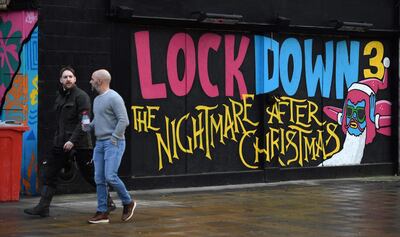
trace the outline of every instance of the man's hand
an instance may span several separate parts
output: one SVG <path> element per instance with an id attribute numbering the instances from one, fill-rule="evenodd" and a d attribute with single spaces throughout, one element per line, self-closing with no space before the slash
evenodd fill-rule
<path id="1" fill-rule="evenodd" d="M 89 132 L 91 130 L 90 125 L 91 124 L 85 124 L 81 123 L 81 125 L 82 131 L 87 132 Z"/>
<path id="2" fill-rule="evenodd" d="M 73 148 L 74 144 L 70 141 L 67 141 L 64 145 L 63 147 L 64 151 L 68 152 L 69 151 Z"/>
<path id="3" fill-rule="evenodd" d="M 113 136 L 111 136 L 110 140 L 113 145 L 118 146 L 118 139 Z"/>

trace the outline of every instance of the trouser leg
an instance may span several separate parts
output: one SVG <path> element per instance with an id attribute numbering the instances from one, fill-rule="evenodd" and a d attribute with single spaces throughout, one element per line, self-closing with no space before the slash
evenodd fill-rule
<path id="1" fill-rule="evenodd" d="M 118 171 L 125 148 L 125 140 L 119 140 L 117 146 L 116 146 L 109 141 L 106 141 L 105 146 L 105 153 L 104 158 L 105 162 L 104 169 L 106 182 L 113 187 L 113 188 L 117 193 L 121 200 L 123 205 L 131 204 L 132 200 L 131 197 L 124 184 L 118 176 Z"/>
<path id="2" fill-rule="evenodd" d="M 75 159 L 79 168 L 81 174 L 84 180 L 88 183 L 93 187 L 96 188 L 96 184 L 94 178 L 94 165 L 92 161 L 93 155 L 93 150 L 91 149 L 77 149 L 75 153 Z"/>
<path id="3" fill-rule="evenodd" d="M 56 193 L 57 179 L 58 174 L 64 166 L 67 159 L 67 155 L 63 151 L 58 148 L 52 148 L 52 156 L 47 160 L 43 162 L 44 169 L 43 184 L 41 192 L 41 197 L 39 203 L 35 207 L 26 209 L 23 211 L 27 214 L 32 215 L 38 215 L 42 217 L 46 217 L 49 216 L 49 210 L 50 204 L 55 193 Z"/>
<path id="4" fill-rule="evenodd" d="M 98 202 L 97 211 L 103 213 L 107 212 L 107 186 L 105 178 L 104 168 L 105 164 L 104 157 L 104 142 L 98 140 L 94 149 L 93 158 L 93 160 L 95 168 L 95 176 L 94 174 L 96 184 L 97 202 Z"/>
<path id="5" fill-rule="evenodd" d="M 96 184 L 94 178 L 94 163 L 92 159 L 93 159 L 93 150 L 91 149 L 76 149 L 75 154 L 76 161 L 78 165 L 81 174 L 85 181 L 95 188 L 96 188 Z M 115 211 L 116 207 L 116 206 L 111 197 L 108 189 L 107 202 L 107 212 Z"/>
<path id="6" fill-rule="evenodd" d="M 43 217 L 48 217 L 49 215 L 49 209 L 51 201 L 56 191 L 56 189 L 52 187 L 45 185 L 42 188 L 40 201 L 39 202 L 36 206 L 32 208 L 24 209 L 24 211 L 26 214 L 33 215 L 37 215 Z"/>

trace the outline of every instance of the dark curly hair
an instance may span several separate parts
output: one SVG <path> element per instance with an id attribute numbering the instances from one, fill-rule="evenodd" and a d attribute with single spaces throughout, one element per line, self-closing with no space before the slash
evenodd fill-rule
<path id="1" fill-rule="evenodd" d="M 71 72 L 72 72 L 73 75 L 76 76 L 75 74 L 75 70 L 70 66 L 65 66 L 61 68 L 59 74 L 60 77 L 62 77 L 63 72 L 67 70 Z"/>

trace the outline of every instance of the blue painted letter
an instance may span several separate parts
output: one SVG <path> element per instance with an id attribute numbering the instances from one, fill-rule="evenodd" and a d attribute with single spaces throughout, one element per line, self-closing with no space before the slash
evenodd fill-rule
<path id="1" fill-rule="evenodd" d="M 341 41 L 337 43 L 336 54 L 336 99 L 343 99 L 344 79 L 346 82 L 347 88 L 349 88 L 351 84 L 358 81 L 359 59 L 359 47 L 360 43 L 356 41 L 350 41 L 350 59 L 349 56 L 346 41 Z"/>
<path id="2" fill-rule="evenodd" d="M 268 37 L 260 36 L 255 35 L 255 53 L 256 73 L 255 78 L 256 76 L 256 94 L 261 94 L 270 92 L 278 88 L 279 84 L 279 65 L 278 61 L 279 55 L 279 43 L 276 41 Z M 273 54 L 273 73 L 271 78 L 269 78 L 269 71 L 268 50 L 271 50 Z"/>
<path id="3" fill-rule="evenodd" d="M 304 41 L 305 51 L 305 73 L 306 81 L 308 96 L 313 98 L 315 95 L 318 82 L 319 82 L 320 89 L 323 97 L 329 98 L 331 87 L 332 82 L 333 66 L 333 42 L 329 41 L 325 43 L 325 58 L 326 66 L 324 66 L 323 60 L 321 55 L 316 55 L 314 69 L 312 64 L 313 54 L 312 46 L 313 42 L 312 38 Z"/>
<path id="4" fill-rule="evenodd" d="M 301 47 L 297 39 L 293 38 L 287 38 L 283 43 L 281 47 L 279 64 L 280 68 L 280 74 L 282 85 L 286 93 L 290 96 L 294 95 L 297 91 L 300 82 L 302 69 L 302 58 Z M 288 63 L 291 55 L 293 59 L 293 71 L 291 81 L 289 79 Z"/>

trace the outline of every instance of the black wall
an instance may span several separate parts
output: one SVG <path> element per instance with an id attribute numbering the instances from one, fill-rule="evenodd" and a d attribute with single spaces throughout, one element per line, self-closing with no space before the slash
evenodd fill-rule
<path id="1" fill-rule="evenodd" d="M 145 16 L 156 16 L 172 18 L 193 18 L 195 12 L 204 12 L 224 14 L 236 14 L 243 15 L 243 22 L 268 23 L 274 23 L 278 16 L 289 18 L 292 25 L 317 26 L 328 26 L 331 20 L 363 22 L 373 23 L 375 29 L 392 29 L 398 20 L 395 15 L 394 8 L 397 0 L 370 1 L 356 0 L 323 1 L 315 0 L 283 0 L 279 1 L 263 0 L 234 1 L 220 0 L 204 0 L 184 1 L 168 0 L 170 1 L 158 0 L 153 1 L 150 5 L 148 1 L 142 0 L 110 0 L 112 7 L 122 6 L 127 7 L 132 9 L 134 15 Z"/>
<path id="2" fill-rule="evenodd" d="M 169 31 L 187 28 L 231 31 L 251 34 L 255 32 L 271 30 L 290 33 L 317 33 L 375 37 L 382 36 L 389 40 L 396 39 L 399 19 L 395 0 L 373 1 L 352 0 L 328 1 L 311 0 L 303 1 L 275 1 L 271 0 L 231 1 L 211 0 L 182 1 L 104 0 L 73 0 L 69 1 L 47 0 L 40 0 L 37 4 L 39 11 L 39 140 L 38 156 L 41 161 L 48 156 L 52 142 L 54 127 L 52 112 L 52 105 L 59 82 L 58 70 L 64 65 L 72 65 L 77 70 L 77 85 L 86 91 L 90 91 L 89 83 L 90 75 L 95 69 L 102 68 L 109 69 L 113 76 L 113 87 L 124 97 L 127 106 L 131 105 L 130 98 L 135 97 L 131 93 L 132 82 L 128 81 L 132 74 L 129 56 L 132 50 L 127 38 L 131 37 L 132 29 L 152 29 Z M 125 178 L 130 188 L 144 188 L 174 186 L 187 186 L 194 182 L 198 184 L 221 184 L 235 182 L 261 182 L 266 180 L 308 177 L 321 177 L 322 172 L 312 170 L 293 174 L 294 170 L 281 175 L 279 170 L 274 177 L 265 176 L 263 170 L 242 174 L 233 172 L 230 176 L 213 174 L 192 177 L 189 181 L 184 177 L 157 177 L 130 179 L 135 172 L 131 159 L 133 151 L 128 146 L 119 172 Z M 225 14 L 239 14 L 243 16 L 243 21 L 236 25 L 216 25 L 199 23 L 194 12 L 205 12 Z M 374 24 L 370 32 L 337 32 L 331 25 L 331 20 L 366 22 Z M 64 192 L 72 192 L 83 191 L 88 188 L 78 184 L 82 180 L 74 178 L 65 182 L 76 185 L 63 186 Z M 358 174 L 379 173 L 393 173 L 393 166 L 374 169 L 366 168 L 367 172 L 361 171 Z M 275 25 L 278 16 L 291 19 L 289 25 Z M 352 175 L 347 169 L 343 171 L 342 176 Z M 333 171 L 332 176 L 341 176 L 339 171 Z M 126 139 L 131 140 L 129 132 Z"/>
<path id="3" fill-rule="evenodd" d="M 75 68 L 77 76 L 77 85 L 86 91 L 94 98 L 95 95 L 90 93 L 90 86 L 89 82 L 92 72 L 99 68 L 111 69 L 111 49 L 112 51 L 111 32 L 112 24 L 105 16 L 107 5 L 105 1 L 92 0 L 78 1 L 67 1 L 45 0 L 39 2 L 39 97 L 39 145 L 38 152 L 39 162 L 45 159 L 49 156 L 55 126 L 54 117 L 52 112 L 53 104 L 59 84 L 59 69 L 65 65 L 70 65 Z M 65 185 L 64 192 L 75 191 L 87 188 L 86 183 L 81 181 L 75 171 L 69 171 L 67 176 L 62 183 L 76 184 L 74 185 Z"/>

